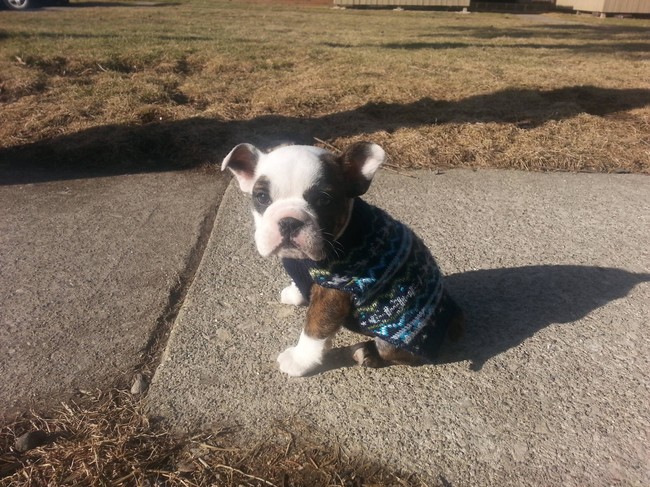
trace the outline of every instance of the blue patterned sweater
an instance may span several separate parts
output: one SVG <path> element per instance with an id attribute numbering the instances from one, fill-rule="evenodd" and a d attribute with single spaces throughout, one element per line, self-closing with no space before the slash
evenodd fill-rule
<path id="1" fill-rule="evenodd" d="M 356 197 L 349 224 L 343 234 L 334 244 L 337 254 L 325 260 L 317 262 L 309 260 L 283 259 L 285 269 L 308 300 L 312 284 L 351 293 L 359 328 L 349 328 L 367 335 L 375 336 L 397 347 L 405 349 L 431 361 L 435 360 L 438 349 L 446 334 L 449 321 L 446 316 L 441 316 L 441 305 L 445 295 L 441 273 L 434 259 L 422 241 L 405 225 L 397 221 L 380 209 Z"/>

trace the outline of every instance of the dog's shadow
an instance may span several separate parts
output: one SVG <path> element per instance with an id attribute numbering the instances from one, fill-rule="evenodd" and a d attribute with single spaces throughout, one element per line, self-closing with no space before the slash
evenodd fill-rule
<path id="1" fill-rule="evenodd" d="M 470 360 L 472 370 L 479 371 L 489 359 L 520 344 L 540 330 L 551 324 L 570 324 L 614 300 L 624 298 L 638 284 L 650 281 L 650 273 L 638 274 L 619 269 L 568 265 L 543 265 L 511 268 L 472 271 L 446 276 L 447 289 L 465 312 L 466 322 L 465 336 L 457 343 L 446 343 L 441 350 L 440 363 L 449 363 Z M 351 355 L 357 345 L 332 349 L 326 356 L 323 365 L 316 373 L 356 365 Z"/>

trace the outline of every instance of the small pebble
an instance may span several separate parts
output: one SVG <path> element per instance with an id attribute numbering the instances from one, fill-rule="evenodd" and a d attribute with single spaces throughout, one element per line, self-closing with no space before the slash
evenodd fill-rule
<path id="1" fill-rule="evenodd" d="M 25 452 L 32 449 L 44 444 L 47 438 L 47 434 L 44 431 L 38 430 L 26 433 L 22 435 L 16 439 L 14 448 L 19 452 Z"/>
<path id="2" fill-rule="evenodd" d="M 143 374 L 139 373 L 135 375 L 134 381 L 131 388 L 131 393 L 135 395 L 136 394 L 142 394 L 147 391 L 148 387 L 148 380 Z"/>

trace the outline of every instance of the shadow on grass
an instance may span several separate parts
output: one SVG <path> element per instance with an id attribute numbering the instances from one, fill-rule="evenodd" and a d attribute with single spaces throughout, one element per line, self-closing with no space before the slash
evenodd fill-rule
<path id="1" fill-rule="evenodd" d="M 133 1 L 129 2 L 109 1 L 104 2 L 94 1 L 87 1 L 85 2 L 76 2 L 68 6 L 72 8 L 103 7 L 159 7 L 177 6 L 181 4 L 180 2 L 150 1 Z"/>
<path id="2" fill-rule="evenodd" d="M 648 40 L 648 28 L 643 26 L 629 25 L 580 24 L 576 23 L 554 24 L 542 23 L 538 24 L 532 24 L 523 28 L 511 28 L 460 26 L 449 26 L 438 33 L 426 34 L 419 37 L 461 37 L 472 37 L 480 39 L 509 38 L 522 38 L 529 39 L 538 37 L 542 39 L 562 39 L 571 38 L 575 40 L 589 40 L 606 41 L 610 39 L 618 40 L 618 36 L 623 36 L 627 39 Z"/>
<path id="3" fill-rule="evenodd" d="M 549 49 L 558 49 L 597 53 L 616 53 L 635 52 L 645 53 L 650 52 L 650 42 L 586 43 L 575 44 L 563 43 L 521 43 L 521 42 L 509 44 L 479 44 L 456 42 L 409 42 L 405 43 L 386 43 L 375 47 L 389 49 L 420 50 L 430 49 L 434 50 L 443 49 L 468 48 L 474 47 L 491 48 L 510 48 Z"/>
<path id="4" fill-rule="evenodd" d="M 545 265 L 472 271 L 447 276 L 446 281 L 448 289 L 463 309 L 466 316 L 465 336 L 457 343 L 447 343 L 441 350 L 440 363 L 450 363 L 468 360 L 472 370 L 479 371 L 488 360 L 520 344 L 551 324 L 571 324 L 583 318 L 593 311 L 615 300 L 626 297 L 634 287 L 641 283 L 650 282 L 650 274 L 638 274 L 619 269 L 568 265 Z M 358 345 L 331 349 L 318 373 L 356 365 L 351 355 Z"/>
<path id="5" fill-rule="evenodd" d="M 350 110 L 312 118 L 272 115 L 261 116 L 250 120 L 231 121 L 199 117 L 169 122 L 157 122 L 141 125 L 113 125 L 94 127 L 83 131 L 33 143 L 0 149 L 0 184 L 17 184 L 75 178 L 183 169 L 220 161 L 234 144 L 245 140 L 266 149 L 285 142 L 312 144 L 315 136 L 325 140 L 384 131 L 391 132 L 404 128 L 450 123 L 510 123 L 524 129 L 537 127 L 551 120 L 562 120 L 584 113 L 602 117 L 619 112 L 650 105 L 650 89 L 612 89 L 589 86 L 575 86 L 551 90 L 509 89 L 453 101 L 424 98 L 408 104 L 373 102 Z"/>
<path id="6" fill-rule="evenodd" d="M 70 39 L 118 39 L 124 37 L 118 34 L 83 33 L 57 32 L 40 32 L 18 31 L 11 32 L 11 34 L 0 31 L 0 39 L 7 38 L 36 39 L 50 39 L 56 41 Z M 156 36 L 149 36 L 149 38 L 155 38 L 161 41 L 214 41 L 215 37 L 208 37 L 201 35 L 158 35 Z"/>
<path id="7" fill-rule="evenodd" d="M 531 25 L 524 28 L 501 28 L 490 26 L 481 27 L 469 26 L 451 26 L 438 29 L 431 33 L 419 35 L 419 39 L 433 39 L 429 41 L 394 42 L 379 44 L 348 44 L 325 41 L 324 46 L 332 48 L 366 48 L 416 50 L 462 49 L 479 47 L 484 49 L 525 48 L 535 49 L 568 50 L 589 53 L 650 53 L 650 41 L 647 27 L 628 25 L 585 25 L 570 23 L 572 24 L 545 24 Z M 498 40 L 496 43 L 484 43 L 491 40 Z M 556 42 L 559 40 L 568 40 L 572 42 Z M 522 38 L 531 42 L 521 42 Z"/>
<path id="8" fill-rule="evenodd" d="M 473 370 L 480 370 L 487 360 L 515 347 L 544 328 L 552 324 L 570 324 L 583 318 L 591 312 L 617 299 L 625 298 L 638 283 L 650 282 L 650 274 L 638 274 L 619 269 L 568 265 L 534 266 L 473 271 L 447 276 L 447 283 L 450 293 L 456 298 L 466 314 L 466 335 L 458 344 L 451 344 L 443 357 L 443 362 L 471 361 Z"/>

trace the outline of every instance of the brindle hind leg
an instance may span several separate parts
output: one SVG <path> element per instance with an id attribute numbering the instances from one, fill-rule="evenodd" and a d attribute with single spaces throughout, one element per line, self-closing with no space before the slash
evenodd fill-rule
<path id="1" fill-rule="evenodd" d="M 374 340 L 368 341 L 361 344 L 355 351 L 353 355 L 356 362 L 360 365 L 373 368 L 378 368 L 393 365 L 420 365 L 424 362 L 421 358 L 403 349 L 399 349 L 388 343 L 376 337 Z"/>
<path id="2" fill-rule="evenodd" d="M 374 340 L 364 342 L 360 343 L 355 346 L 356 348 L 353 353 L 353 357 L 358 365 L 373 368 L 378 368 L 385 365 L 379 354 Z"/>
<path id="3" fill-rule="evenodd" d="M 375 338 L 376 347 L 379 355 L 384 362 L 389 365 L 409 365 L 414 366 L 421 365 L 425 362 L 422 358 L 410 352 L 403 349 L 397 348 L 385 341 L 378 338 Z"/>

